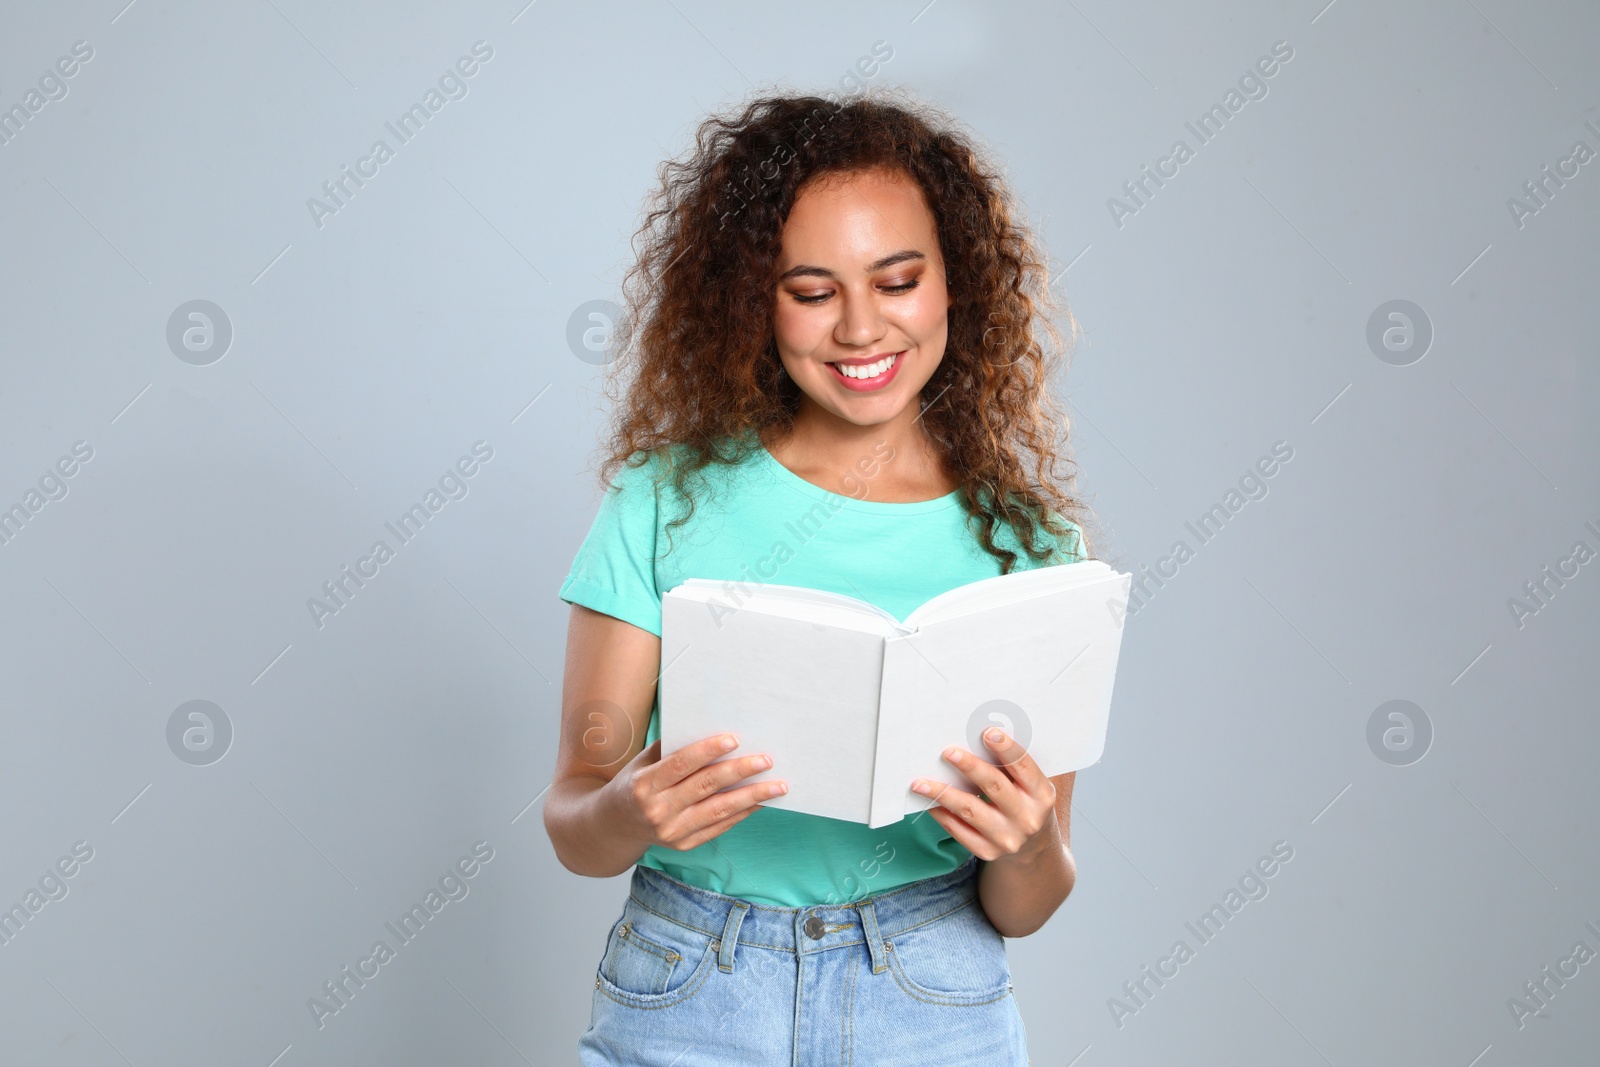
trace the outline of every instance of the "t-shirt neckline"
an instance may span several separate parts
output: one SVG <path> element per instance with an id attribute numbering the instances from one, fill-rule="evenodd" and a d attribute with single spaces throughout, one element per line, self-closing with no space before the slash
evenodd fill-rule
<path id="1" fill-rule="evenodd" d="M 961 492 L 959 488 L 939 497 L 921 501 L 905 502 L 874 501 L 836 493 L 818 486 L 795 473 L 777 460 L 757 435 L 755 442 L 755 454 L 762 465 L 768 468 L 777 479 L 808 498 L 827 504 L 831 508 L 889 515 L 911 515 L 942 511 L 959 504 Z"/>

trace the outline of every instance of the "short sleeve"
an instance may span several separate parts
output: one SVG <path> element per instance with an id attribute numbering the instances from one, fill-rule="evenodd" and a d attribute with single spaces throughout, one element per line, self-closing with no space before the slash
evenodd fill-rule
<path id="1" fill-rule="evenodd" d="M 657 550 L 658 506 L 653 476 L 654 462 L 636 466 L 624 466 L 609 486 L 589 531 L 578 550 L 569 573 L 559 591 L 560 599 L 570 604 L 578 604 L 635 625 L 659 637 L 661 633 L 661 596 L 656 582 L 653 558 Z"/>

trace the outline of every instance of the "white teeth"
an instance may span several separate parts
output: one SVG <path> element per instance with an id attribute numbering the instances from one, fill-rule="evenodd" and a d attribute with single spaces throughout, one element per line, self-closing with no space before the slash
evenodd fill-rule
<path id="1" fill-rule="evenodd" d="M 874 363 L 860 366 L 854 366 L 837 363 L 833 365 L 845 376 L 857 379 L 869 379 L 885 373 L 899 358 L 897 354 L 885 358 Z"/>

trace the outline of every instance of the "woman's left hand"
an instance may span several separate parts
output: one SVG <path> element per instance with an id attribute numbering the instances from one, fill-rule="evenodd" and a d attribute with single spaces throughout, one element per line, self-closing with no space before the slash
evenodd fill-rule
<path id="1" fill-rule="evenodd" d="M 1002 764 L 998 767 L 955 745 L 945 751 L 944 757 L 982 790 L 982 796 L 943 783 L 919 778 L 912 784 L 913 790 L 937 801 L 927 812 L 976 857 L 986 861 L 1031 850 L 1050 843 L 1046 835 L 1056 834 L 1056 788 L 1023 747 L 997 727 L 986 728 L 982 738 Z"/>

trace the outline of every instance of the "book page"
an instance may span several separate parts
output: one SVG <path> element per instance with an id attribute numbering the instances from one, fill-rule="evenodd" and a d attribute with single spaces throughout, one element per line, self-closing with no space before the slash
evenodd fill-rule
<path id="1" fill-rule="evenodd" d="M 840 593 L 803 587 L 764 583 L 754 584 L 691 578 L 685 580 L 670 591 L 680 596 L 715 605 L 722 609 L 750 610 L 888 635 L 906 629 L 896 617 L 874 604 Z"/>
<path id="2" fill-rule="evenodd" d="M 920 605 L 906 618 L 906 628 L 914 629 L 923 622 L 955 617 L 998 606 L 1028 597 L 1079 585 L 1105 581 L 1116 572 L 1100 560 L 1084 560 L 1074 563 L 1026 570 L 979 580 L 944 592 Z"/>
<path id="3" fill-rule="evenodd" d="M 880 734 L 870 826 L 880 826 L 934 805 L 935 801 L 910 791 L 911 780 L 919 776 L 977 793 L 975 785 L 941 756 L 946 746 L 957 745 L 994 763 L 996 759 L 980 737 L 983 729 L 996 724 L 1021 741 L 1047 777 L 1091 766 L 1101 758 L 1106 738 L 1109 708 L 1123 630 L 1120 623 L 1131 577 L 1113 571 L 1104 579 L 1076 585 L 1001 608 L 921 624 L 915 633 L 889 638 L 884 651 L 884 687 L 880 705 Z"/>
<path id="4" fill-rule="evenodd" d="M 773 759 L 773 767 L 738 781 L 732 788 L 777 778 L 788 781 L 790 792 L 761 802 L 767 806 L 865 823 L 869 814 L 884 641 L 870 615 L 853 619 L 859 629 L 827 625 L 749 609 L 713 613 L 708 605 L 679 594 L 680 585 L 663 596 L 661 731 L 663 757 L 684 745 L 721 732 L 733 732 L 741 742 L 727 759 L 767 752 Z"/>

